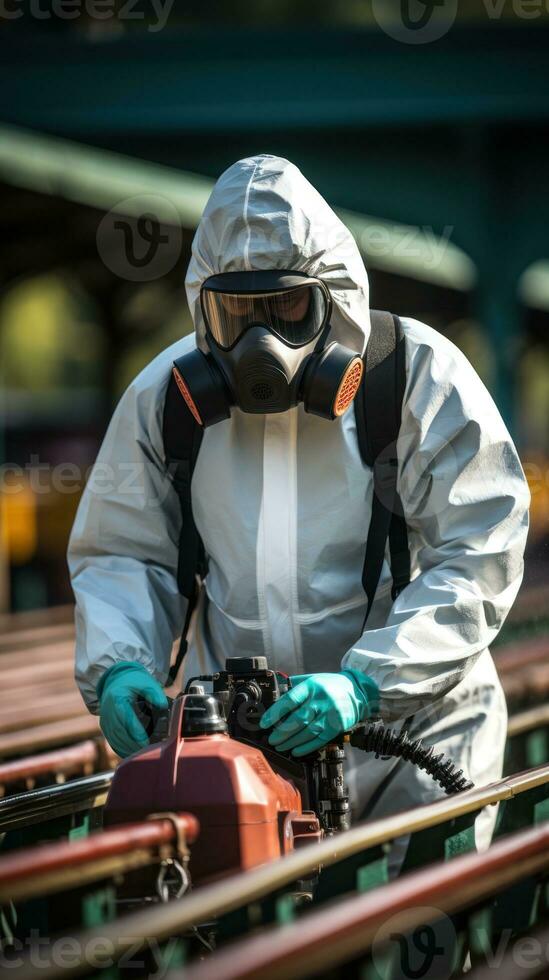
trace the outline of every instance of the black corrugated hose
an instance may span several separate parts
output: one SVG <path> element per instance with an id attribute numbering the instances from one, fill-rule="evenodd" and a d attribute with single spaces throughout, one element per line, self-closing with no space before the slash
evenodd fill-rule
<path id="1" fill-rule="evenodd" d="M 473 788 L 474 784 L 465 778 L 461 769 L 457 769 L 454 763 L 446 759 L 443 753 L 435 754 L 435 747 L 425 745 L 421 739 L 411 740 L 406 731 L 396 732 L 379 724 L 370 724 L 353 731 L 350 738 L 350 744 L 363 750 L 374 752 L 377 758 L 384 757 L 398 757 L 410 762 L 426 772 L 450 795 Z"/>

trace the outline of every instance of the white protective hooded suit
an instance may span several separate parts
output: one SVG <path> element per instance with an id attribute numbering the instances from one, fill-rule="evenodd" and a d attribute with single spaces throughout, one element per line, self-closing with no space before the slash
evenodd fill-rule
<path id="1" fill-rule="evenodd" d="M 353 408 L 333 422 L 305 413 L 302 405 L 282 414 L 252 415 L 233 408 L 231 418 L 206 429 L 192 480 L 192 509 L 210 561 L 186 668 L 187 676 L 221 668 L 227 655 L 267 655 L 270 667 L 294 674 L 350 668 L 368 673 L 380 688 L 382 718 L 434 743 L 451 757 L 477 786 L 500 777 L 506 730 L 505 701 L 488 648 L 500 629 L 521 582 L 529 495 L 517 453 L 493 401 L 465 357 L 450 342 L 424 324 L 404 318 L 408 378 L 399 443 L 399 490 L 408 523 L 413 580 L 393 604 L 390 597 L 391 575 L 386 562 L 366 631 L 361 635 L 366 605 L 361 579 L 372 497 L 372 473 L 360 459 Z M 334 305 L 330 338 L 362 351 L 369 335 L 368 277 L 352 236 L 295 166 L 280 158 L 263 155 L 236 162 L 217 181 L 195 236 L 185 285 L 196 331 L 159 355 L 132 383 L 118 405 L 78 511 L 69 547 L 69 562 L 77 605 L 77 679 L 90 711 L 98 711 L 96 685 L 105 669 L 123 659 L 139 661 L 162 683 L 166 680 L 172 643 L 183 627 L 185 605 L 176 584 L 180 515 L 178 498 L 166 473 L 162 437 L 163 404 L 173 360 L 196 345 L 207 351 L 199 298 L 200 283 L 214 273 L 256 269 L 296 269 L 321 278 L 329 285 Z M 403 762 L 379 760 L 354 750 L 348 778 L 355 815 L 379 816 L 439 797 L 442 792 L 426 775 Z M 477 844 L 487 844 L 494 810 L 477 819 Z"/>

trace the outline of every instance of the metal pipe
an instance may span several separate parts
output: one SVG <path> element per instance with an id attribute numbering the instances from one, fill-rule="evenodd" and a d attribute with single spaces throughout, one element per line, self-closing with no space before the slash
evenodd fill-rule
<path id="1" fill-rule="evenodd" d="M 56 695 L 42 696 L 36 701 L 27 701 L 23 706 L 13 703 L 8 707 L 4 701 L 0 713 L 0 734 L 6 734 L 13 731 L 27 730 L 39 725 L 71 718 L 84 716 L 88 714 L 78 691 L 74 688 L 65 692 L 61 692 Z"/>
<path id="2" fill-rule="evenodd" d="M 55 662 L 73 660 L 74 656 L 74 639 L 71 645 L 64 642 L 60 643 L 56 641 L 50 644 L 39 645 L 34 648 L 25 647 L 25 657 L 32 663 L 36 663 L 40 661 L 51 662 Z M 21 650 L 8 645 L 5 652 L 0 651 L 0 671 L 14 667 L 21 666 Z"/>
<path id="3" fill-rule="evenodd" d="M 43 775 L 48 773 L 65 776 L 87 766 L 93 766 L 98 758 L 98 746 L 96 741 L 90 740 L 63 749 L 0 764 L 0 786 L 7 786 L 13 783 Z"/>
<path id="4" fill-rule="evenodd" d="M 54 678 L 40 683 L 40 695 L 45 697 L 57 694 L 63 694 L 75 691 L 75 684 L 73 676 L 68 674 L 64 677 L 60 678 Z M 12 705 L 26 700 L 35 694 L 32 688 L 29 688 L 28 682 L 19 687 L 11 688 L 7 691 L 0 690 L 0 709 L 7 704 Z"/>
<path id="5" fill-rule="evenodd" d="M 549 784 L 549 766 L 543 766 L 497 782 L 483 788 L 473 790 L 399 814 L 360 825 L 344 833 L 292 853 L 276 861 L 200 889 L 181 900 L 133 913 L 116 922 L 103 924 L 100 928 L 83 932 L 75 936 L 75 948 L 83 952 L 78 962 L 75 957 L 67 966 L 40 969 L 41 980 L 55 980 L 59 977 L 67 978 L 89 973 L 89 966 L 85 960 L 85 950 L 100 943 L 101 951 L 96 958 L 97 968 L 117 962 L 130 947 L 136 950 L 151 938 L 162 941 L 186 931 L 197 924 L 247 905 L 314 873 L 319 866 L 326 867 L 380 844 L 388 842 L 404 834 L 416 832 L 465 814 L 478 811 L 487 805 L 509 799 L 542 785 Z M 37 976 L 30 968 L 22 972 L 20 968 L 18 980 Z M 449 864 L 450 870 L 455 867 L 456 859 Z"/>
<path id="6" fill-rule="evenodd" d="M 3 690 L 28 684 L 29 689 L 36 690 L 37 685 L 43 680 L 50 680 L 54 677 L 72 676 L 74 672 L 74 665 L 70 658 L 52 660 L 52 662 L 38 663 L 27 662 L 25 657 L 21 657 L 23 664 L 16 667 L 12 667 L 5 670 L 0 670 L 0 677 Z M 71 641 L 70 647 L 73 652 L 74 645 Z"/>
<path id="7" fill-rule="evenodd" d="M 65 623 L 35 628 L 21 629 L 11 632 L 3 632 L 0 636 L 0 653 L 25 649 L 27 651 L 44 646 L 51 646 L 55 643 L 65 642 L 74 639 L 74 624 Z"/>
<path id="8" fill-rule="evenodd" d="M 122 827 L 104 830 L 81 840 L 49 843 L 28 849 L 15 851 L 0 858 L 0 906 L 13 901 L 21 901 L 73 887 L 158 860 L 158 848 L 175 842 L 177 852 L 182 843 L 192 843 L 197 837 L 199 829 L 197 818 L 189 814 L 181 813 L 149 820 L 126 824 Z M 167 856 L 173 856 L 173 847 Z"/>
<path id="9" fill-rule="evenodd" d="M 0 615 L 0 630 L 4 633 L 30 629 L 43 628 L 52 625 L 74 623 L 74 606 L 71 602 L 67 604 L 32 610 L 28 610 Z"/>
<path id="10" fill-rule="evenodd" d="M 531 666 L 535 664 L 546 664 L 549 658 L 549 636 L 544 636 L 497 648 L 494 652 L 494 659 L 499 675 L 522 670 L 527 666 Z"/>
<path id="11" fill-rule="evenodd" d="M 4 759 L 22 755 L 29 752 L 35 752 L 41 748 L 47 748 L 64 745 L 69 745 L 77 740 L 101 735 L 98 717 L 84 713 L 77 718 L 67 719 L 37 726 L 26 731 L 9 733 L 0 736 L 0 759 Z"/>
<path id="12" fill-rule="evenodd" d="M 543 704 L 513 715 L 509 717 L 507 735 L 508 739 L 530 732 L 543 727 L 549 726 L 549 704 Z"/>
<path id="13" fill-rule="evenodd" d="M 112 770 L 73 780 L 66 784 L 54 785 L 22 793 L 0 800 L 0 834 L 16 828 L 28 826 L 64 815 L 94 808 L 103 805 L 114 774 Z"/>
<path id="14" fill-rule="evenodd" d="M 485 899 L 526 877 L 549 869 L 549 826 L 542 826 L 513 835 L 494 844 L 487 852 L 462 856 L 444 864 L 411 874 L 369 893 L 337 902 L 283 928 L 271 928 L 238 943 L 185 970 L 185 980 L 256 980 L 260 977 L 264 980 L 298 980 L 325 972 L 367 951 L 386 922 L 400 913 L 398 931 L 403 933 L 425 923 L 425 907 L 448 914 L 453 914 Z M 175 970 L 170 976 L 175 979 L 179 974 Z"/>
<path id="15" fill-rule="evenodd" d="M 501 676 L 502 684 L 508 702 L 518 700 L 522 702 L 526 700 L 539 701 L 546 698 L 549 692 L 549 663 L 543 664 L 534 664 L 526 669 L 517 669 Z"/>

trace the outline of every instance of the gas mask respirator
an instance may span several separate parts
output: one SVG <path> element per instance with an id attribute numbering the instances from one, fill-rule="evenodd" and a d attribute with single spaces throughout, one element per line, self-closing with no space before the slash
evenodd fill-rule
<path id="1" fill-rule="evenodd" d="M 302 402 L 306 411 L 332 420 L 343 414 L 352 402 L 362 379 L 363 363 L 360 354 L 336 342 L 326 345 L 332 306 L 328 288 L 322 281 L 298 272 L 276 270 L 263 272 L 238 272 L 213 275 L 204 282 L 200 296 L 209 353 L 195 350 L 175 360 L 173 370 L 178 387 L 197 422 L 206 427 L 230 417 L 231 406 L 236 406 L 246 413 L 263 414 L 284 412 Z"/>

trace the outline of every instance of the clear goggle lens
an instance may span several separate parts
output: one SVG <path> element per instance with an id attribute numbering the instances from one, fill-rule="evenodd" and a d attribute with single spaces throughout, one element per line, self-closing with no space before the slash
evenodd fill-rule
<path id="1" fill-rule="evenodd" d="M 300 347 L 312 341 L 320 332 L 325 324 L 328 310 L 328 302 L 322 286 L 315 284 L 309 284 L 282 291 L 250 294 L 240 293 L 227 293 L 211 290 L 206 287 L 202 288 L 202 304 L 207 327 L 215 343 L 223 350 L 228 350 L 234 345 L 246 330 L 255 325 L 265 326 L 285 343 L 291 346 Z"/>

